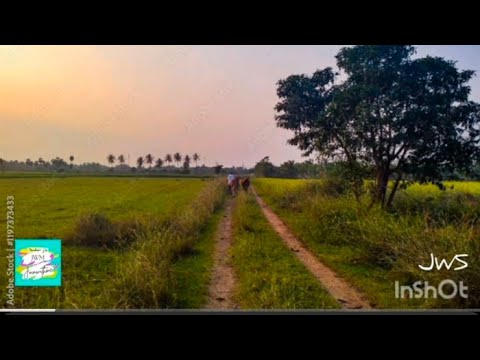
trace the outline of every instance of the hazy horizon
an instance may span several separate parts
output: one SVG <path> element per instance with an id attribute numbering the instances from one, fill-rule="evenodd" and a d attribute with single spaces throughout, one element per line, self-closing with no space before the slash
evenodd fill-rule
<path id="1" fill-rule="evenodd" d="M 72 154 L 76 163 L 93 162 L 107 163 L 106 157 L 108 153 L 130 155 L 130 165 L 134 165 L 137 157 L 150 153 L 156 157 L 175 152 L 192 155 L 196 151 L 202 158 L 199 164 L 250 167 L 266 155 L 277 165 L 287 160 L 303 161 L 300 150 L 286 144 L 291 132 L 276 127 L 273 108 L 277 102 L 276 82 L 292 74 L 311 73 L 326 66 L 336 67 L 334 56 L 343 45 L 330 46 L 0 46 L 0 157 L 9 160 L 42 159 L 49 160 L 57 156 L 67 159 Z M 457 61 L 458 68 L 476 70 L 478 75 L 470 81 L 472 101 L 480 101 L 480 46 L 438 46 L 417 46 L 417 56 L 433 55 Z"/>

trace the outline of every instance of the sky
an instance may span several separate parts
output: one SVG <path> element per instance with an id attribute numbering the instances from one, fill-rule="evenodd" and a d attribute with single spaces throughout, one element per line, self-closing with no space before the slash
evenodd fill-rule
<path id="1" fill-rule="evenodd" d="M 49 160 L 57 156 L 67 159 L 72 154 L 76 163 L 91 162 L 107 163 L 107 154 L 124 154 L 132 166 L 136 158 L 150 153 L 155 157 L 176 152 L 192 155 L 195 151 L 201 158 L 200 164 L 249 167 L 265 156 L 270 156 L 272 163 L 279 164 L 287 160 L 303 161 L 299 149 L 286 144 L 291 132 L 276 127 L 273 108 L 278 101 L 276 94 L 276 82 L 292 74 L 308 74 L 328 66 L 335 67 L 335 55 L 342 46 L 256 46 L 0 46 L 0 157 L 9 160 L 42 159 Z M 417 46 L 417 56 L 440 56 L 456 61 L 459 68 L 480 71 L 480 46 Z M 480 102 L 480 74 L 469 83 L 472 89 L 471 99 Z"/>

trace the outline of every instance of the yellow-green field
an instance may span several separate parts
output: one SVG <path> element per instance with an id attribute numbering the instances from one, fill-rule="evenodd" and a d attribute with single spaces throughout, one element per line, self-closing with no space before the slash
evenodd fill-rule
<path id="1" fill-rule="evenodd" d="M 443 183 L 448 189 L 448 194 L 463 193 L 468 193 L 474 195 L 480 195 L 480 182 L 464 181 L 463 182 L 457 181 L 448 181 Z M 437 186 L 430 184 L 422 185 L 417 183 L 410 186 L 407 190 L 408 193 L 416 194 L 424 196 L 429 195 L 433 195 L 433 196 L 441 194 L 446 192 L 441 191 Z"/>
<path id="2" fill-rule="evenodd" d="M 449 195 L 461 193 L 466 193 L 474 195 L 480 195 L 480 182 L 466 181 L 447 181 L 443 183 L 448 189 L 448 191 L 443 191 L 438 188 L 438 186 L 431 184 L 423 184 L 415 183 L 407 188 L 406 193 L 410 195 L 415 195 L 419 197 L 434 196 L 445 194 Z M 264 178 L 262 179 L 256 179 L 256 183 L 260 185 L 265 184 L 272 188 L 272 191 L 277 192 L 282 192 L 288 190 L 294 190 L 302 187 L 310 183 L 318 183 L 323 181 L 319 179 L 298 179 Z"/>

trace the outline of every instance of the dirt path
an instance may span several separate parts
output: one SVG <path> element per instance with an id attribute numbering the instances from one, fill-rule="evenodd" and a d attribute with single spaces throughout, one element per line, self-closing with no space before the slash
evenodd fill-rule
<path id="1" fill-rule="evenodd" d="M 302 262 L 321 283 L 330 294 L 341 304 L 343 308 L 352 309 L 367 309 L 371 308 L 370 304 L 361 293 L 349 284 L 331 269 L 319 261 L 317 257 L 310 252 L 295 236 L 287 227 L 283 222 L 258 195 L 252 186 L 252 190 L 264 214 L 268 221 L 290 249 L 294 252 Z"/>
<path id="2" fill-rule="evenodd" d="M 219 225 L 216 236 L 216 244 L 214 254 L 214 265 L 213 274 L 209 290 L 209 300 L 206 309 L 236 309 L 240 307 L 233 301 L 233 292 L 236 280 L 230 259 L 229 250 L 232 243 L 232 210 L 235 199 L 229 198 L 226 203 L 224 216 Z"/>

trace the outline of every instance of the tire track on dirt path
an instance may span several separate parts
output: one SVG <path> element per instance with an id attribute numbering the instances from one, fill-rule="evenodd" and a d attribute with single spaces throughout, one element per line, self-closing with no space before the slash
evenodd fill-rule
<path id="1" fill-rule="evenodd" d="M 214 253 L 214 262 L 213 273 L 209 288 L 209 294 L 206 309 L 235 309 L 240 308 L 233 299 L 233 294 L 236 282 L 235 274 L 231 262 L 231 257 L 229 252 L 231 247 L 233 237 L 232 228 L 232 214 L 234 203 L 234 199 L 228 198 L 226 202 L 225 213 L 218 227 L 216 238 L 216 243 Z"/>
<path id="2" fill-rule="evenodd" d="M 258 195 L 252 185 L 251 189 L 266 218 L 285 243 L 297 256 L 307 268 L 321 283 L 328 292 L 340 303 L 343 308 L 352 309 L 369 309 L 372 307 L 362 294 L 331 269 L 325 265 L 312 253 L 306 248 L 303 244 L 287 227 L 283 222 Z"/>

